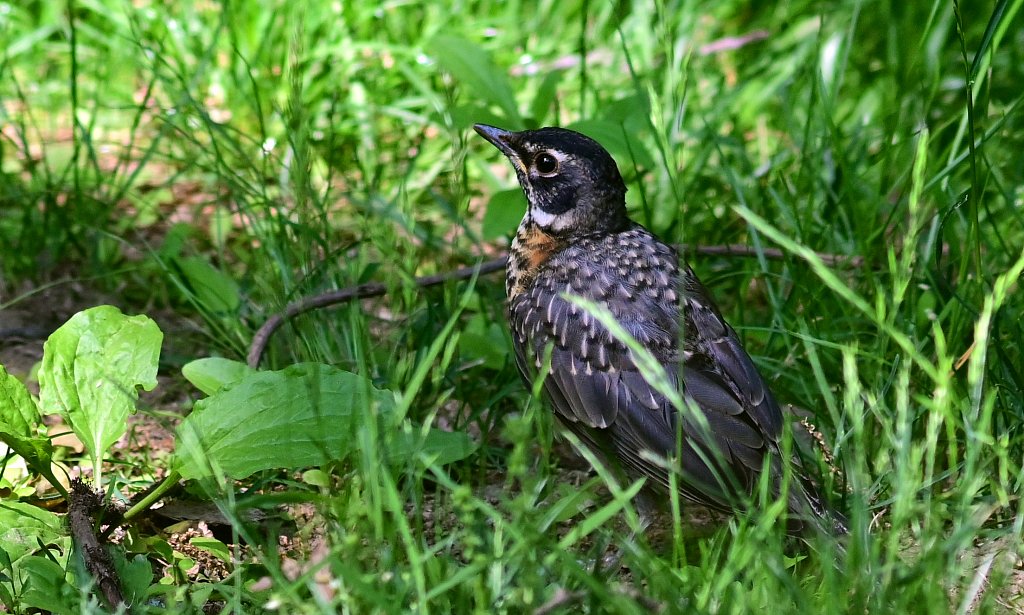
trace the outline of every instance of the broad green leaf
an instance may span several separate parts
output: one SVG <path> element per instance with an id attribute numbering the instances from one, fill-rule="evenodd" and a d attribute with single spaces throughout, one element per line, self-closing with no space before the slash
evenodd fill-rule
<path id="1" fill-rule="evenodd" d="M 137 604 L 145 595 L 154 579 L 153 569 L 145 555 L 137 554 L 130 561 L 119 551 L 114 551 L 113 560 L 117 574 L 120 580 L 125 597 L 129 604 Z"/>
<path id="2" fill-rule="evenodd" d="M 48 545 L 57 542 L 62 549 L 68 546 L 69 539 L 65 530 L 63 519 L 54 513 L 38 507 L 15 501 L 0 502 L 0 548 L 6 553 L 12 564 L 16 566 L 19 560 L 39 550 L 39 544 Z"/>
<path id="3" fill-rule="evenodd" d="M 302 482 L 309 485 L 322 488 L 326 488 L 330 487 L 332 483 L 332 479 L 329 473 L 317 468 L 313 468 L 305 471 L 302 474 Z"/>
<path id="4" fill-rule="evenodd" d="M 429 45 L 429 52 L 437 61 L 439 65 L 467 87 L 474 96 L 502 109 L 511 125 L 506 127 L 512 129 L 522 129 L 523 123 L 517 105 L 514 93 L 505 71 L 494 63 L 487 52 L 477 45 L 466 39 L 454 36 L 441 35 L 434 38 Z"/>
<path id="5" fill-rule="evenodd" d="M 524 216 L 526 208 L 526 200 L 521 189 L 517 188 L 498 192 L 492 195 L 485 212 L 482 223 L 482 233 L 483 239 L 489 241 L 514 234 L 520 221 Z"/>
<path id="6" fill-rule="evenodd" d="M 637 121 L 632 118 L 628 118 L 624 121 L 610 120 L 590 120 L 578 122 L 570 125 L 571 129 L 587 135 L 597 141 L 616 157 L 621 169 L 630 169 L 634 163 L 641 168 L 650 169 L 656 165 L 653 157 L 638 136 Z"/>
<path id="7" fill-rule="evenodd" d="M 372 404 L 374 413 L 383 414 L 393 411 L 395 401 L 393 393 L 376 389 L 363 377 L 325 365 L 307 363 L 291 366 L 281 371 L 259 371 L 196 403 L 192 412 L 178 428 L 179 441 L 174 464 L 183 477 L 194 479 L 210 477 L 219 473 L 237 480 L 258 471 L 274 468 L 293 468 L 318 465 L 333 459 L 343 459 L 354 446 L 355 417 Z"/>
<path id="8" fill-rule="evenodd" d="M 199 257 L 181 257 L 174 260 L 195 300 L 201 307 L 214 313 L 235 312 L 241 304 L 241 293 L 236 281 L 222 271 L 214 267 L 204 259 Z"/>
<path id="9" fill-rule="evenodd" d="M 15 604 L 14 595 L 5 583 L 0 583 L 0 604 L 7 606 L 9 608 Z M 2 549 L 0 549 L 0 570 L 8 571 L 12 569 L 10 565 L 3 559 Z"/>
<path id="10" fill-rule="evenodd" d="M 157 325 L 145 315 L 127 317 L 114 306 L 98 306 L 78 313 L 51 335 L 44 345 L 44 355 L 39 375 L 40 385 L 40 405 L 43 413 L 60 413 L 86 447 L 93 461 L 96 484 L 100 483 L 100 460 L 106 452 L 125 432 L 127 416 L 134 411 L 138 395 L 137 386 L 151 391 L 156 385 L 156 377 L 162 334 Z"/>
<path id="11" fill-rule="evenodd" d="M 411 459 L 421 457 L 427 463 L 442 465 L 448 464 L 468 457 L 475 449 L 475 445 L 469 435 L 463 432 L 451 432 L 433 429 L 424 436 L 417 433 L 398 432 L 392 437 L 388 450 L 388 458 L 395 463 L 406 463 Z"/>
<path id="12" fill-rule="evenodd" d="M 504 329 L 495 322 L 490 322 L 483 315 L 478 313 L 473 316 L 465 325 L 458 342 L 460 351 L 467 360 L 474 361 L 482 361 L 486 367 L 496 370 L 501 369 L 510 358 L 510 346 Z"/>
<path id="13" fill-rule="evenodd" d="M 178 445 L 173 465 L 184 478 L 199 479 L 220 476 L 230 479 L 241 479 L 261 470 L 303 468 L 343 459 L 352 452 L 357 442 L 356 431 L 365 418 L 382 418 L 387 425 L 397 403 L 393 393 L 377 389 L 364 377 L 329 366 L 306 362 L 277 371 L 255 372 L 196 403 L 192 412 L 178 428 Z M 387 440 L 381 445 L 387 448 L 391 462 L 400 463 L 423 454 L 428 462 L 447 463 L 467 456 L 474 448 L 466 434 L 429 431 L 424 435 L 416 429 L 402 430 L 395 428 L 382 430 Z"/>
<path id="14" fill-rule="evenodd" d="M 4 367 L 0 364 L 0 440 L 7 444 L 15 453 L 22 457 L 33 470 L 45 476 L 54 484 L 58 483 L 51 471 L 52 444 L 49 438 L 39 434 L 38 427 L 41 423 L 41 418 L 37 407 L 24 385 L 15 377 L 7 373 Z"/>
<path id="15" fill-rule="evenodd" d="M 224 387 L 235 383 L 252 374 L 257 372 L 242 362 L 216 357 L 193 360 L 182 367 L 182 373 L 187 380 L 206 395 L 212 395 Z"/>
<path id="16" fill-rule="evenodd" d="M 224 543 L 217 539 L 200 536 L 197 536 L 190 539 L 189 544 L 212 554 L 224 562 L 230 564 L 232 563 L 232 556 L 231 549 Z"/>
<path id="17" fill-rule="evenodd" d="M 23 581 L 22 591 L 19 597 L 21 602 L 25 606 L 56 614 L 75 614 L 83 612 L 79 605 L 78 590 L 67 579 L 67 574 L 64 568 L 48 558 L 40 556 L 28 556 L 23 559 L 18 569 L 18 578 Z"/>

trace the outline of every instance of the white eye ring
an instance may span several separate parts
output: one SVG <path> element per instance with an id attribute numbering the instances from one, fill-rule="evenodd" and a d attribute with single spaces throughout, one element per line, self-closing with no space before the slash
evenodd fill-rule
<path id="1" fill-rule="evenodd" d="M 545 176 L 552 176 L 558 173 L 560 165 L 559 158 L 549 152 L 541 152 L 534 160 L 533 166 L 540 175 Z"/>

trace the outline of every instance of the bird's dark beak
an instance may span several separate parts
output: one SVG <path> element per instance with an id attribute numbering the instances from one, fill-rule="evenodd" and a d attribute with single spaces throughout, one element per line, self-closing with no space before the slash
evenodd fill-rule
<path id="1" fill-rule="evenodd" d="M 476 132 L 501 151 L 517 168 L 522 167 L 522 163 L 519 155 L 512 146 L 512 142 L 513 132 L 492 126 L 481 124 L 475 124 L 474 128 Z"/>

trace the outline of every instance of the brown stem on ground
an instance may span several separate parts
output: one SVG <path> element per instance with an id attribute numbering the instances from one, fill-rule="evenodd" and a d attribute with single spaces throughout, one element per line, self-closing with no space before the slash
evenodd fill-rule
<path id="1" fill-rule="evenodd" d="M 79 479 L 75 479 L 71 484 L 71 491 L 68 514 L 69 525 L 73 539 L 82 555 L 86 567 L 95 580 L 110 608 L 115 610 L 124 604 L 120 581 L 115 569 L 113 561 L 104 544 L 100 542 L 95 531 L 95 522 L 94 515 L 104 510 L 102 494 L 95 492 Z"/>
<path id="2" fill-rule="evenodd" d="M 248 365 L 253 368 L 257 368 L 270 337 L 286 321 L 298 315 L 312 310 L 348 302 L 352 300 L 380 296 L 386 294 L 387 286 L 382 283 L 367 283 L 360 285 L 303 298 L 288 305 L 282 313 L 276 314 L 266 321 L 254 335 L 248 355 Z M 476 266 L 463 268 L 435 275 L 419 277 L 414 280 L 416 287 L 423 288 L 437 285 L 447 281 L 468 279 L 478 275 L 484 275 L 503 269 L 507 258 L 503 256 L 482 263 Z"/>
<path id="3" fill-rule="evenodd" d="M 303 298 L 286 306 L 284 311 L 269 318 L 254 335 L 246 360 L 250 367 L 257 368 L 271 336 L 289 319 L 312 310 L 345 303 L 352 300 L 380 296 L 387 292 L 387 285 L 380 283 L 368 283 L 360 285 Z M 483 262 L 478 265 L 434 275 L 419 277 L 413 280 L 417 288 L 426 288 L 450 281 L 463 280 L 500 271 L 504 268 L 507 254 L 497 258 Z M 710 256 L 725 255 L 751 257 L 762 255 L 767 259 L 780 260 L 786 255 L 782 250 L 774 248 L 756 249 L 745 245 L 728 244 L 709 246 L 677 246 L 681 252 Z M 834 266 L 843 264 L 855 267 L 862 265 L 862 258 L 824 253 L 817 253 L 826 265 Z"/>

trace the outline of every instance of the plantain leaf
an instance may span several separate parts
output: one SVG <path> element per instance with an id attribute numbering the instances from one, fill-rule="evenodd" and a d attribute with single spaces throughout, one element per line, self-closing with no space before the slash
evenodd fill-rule
<path id="1" fill-rule="evenodd" d="M 204 399 L 196 402 L 192 412 L 178 428 L 179 443 L 174 462 L 183 477 L 195 480 L 221 474 L 239 480 L 259 470 L 317 465 L 333 458 L 342 459 L 352 450 L 355 413 L 363 410 L 390 411 L 394 406 L 394 395 L 376 389 L 363 377 L 328 366 L 305 362 L 277 371 L 256 372 Z"/>
<path id="2" fill-rule="evenodd" d="M 0 548 L 4 553 L 4 567 L 18 565 L 19 560 L 38 551 L 41 545 L 55 544 L 65 553 L 71 540 L 67 535 L 62 517 L 54 513 L 29 504 L 13 501 L 1 501 L 0 506 Z"/>
<path id="3" fill-rule="evenodd" d="M 192 294 L 192 298 L 203 308 L 215 314 L 228 313 L 234 313 L 239 309 L 241 302 L 241 291 L 236 281 L 231 277 L 202 258 L 198 257 L 178 257 L 173 261 L 179 270 L 187 287 Z"/>
<path id="4" fill-rule="evenodd" d="M 394 393 L 374 387 L 367 378 L 326 365 L 304 362 L 278 371 L 263 371 L 252 373 L 195 404 L 192 412 L 178 428 L 178 444 L 173 463 L 175 469 L 186 479 L 202 479 L 219 476 L 231 479 L 240 479 L 262 470 L 303 468 L 343 459 L 351 453 L 359 440 L 355 435 L 367 420 L 383 420 L 385 426 L 383 447 L 389 460 L 396 463 L 406 461 L 422 453 L 437 463 L 445 463 L 466 457 L 474 448 L 466 435 L 430 430 L 425 435 L 415 430 L 400 430 L 388 424 L 396 405 Z"/>
<path id="5" fill-rule="evenodd" d="M 39 433 L 38 428 L 41 423 L 41 419 L 38 408 L 25 387 L 18 379 L 11 375 L 0 364 L 0 440 L 18 455 L 22 457 L 33 470 L 49 479 L 52 484 L 59 485 L 51 470 L 51 462 L 53 447 L 49 438 Z"/>
<path id="6" fill-rule="evenodd" d="M 191 361 L 182 367 L 182 373 L 191 384 L 207 395 L 211 395 L 228 385 L 238 382 L 247 376 L 256 373 L 256 370 L 241 362 L 217 357 L 210 357 Z"/>
<path id="7" fill-rule="evenodd" d="M 162 334 L 157 325 L 145 315 L 127 317 L 114 306 L 98 306 L 78 313 L 51 335 L 44 345 L 44 355 L 39 374 L 40 386 L 40 404 L 43 414 L 60 413 L 85 446 L 93 462 L 95 483 L 99 485 L 101 480 L 100 461 L 110 447 L 124 434 L 128 415 L 134 412 L 138 395 L 137 386 L 151 391 L 156 385 L 156 377 Z"/>

